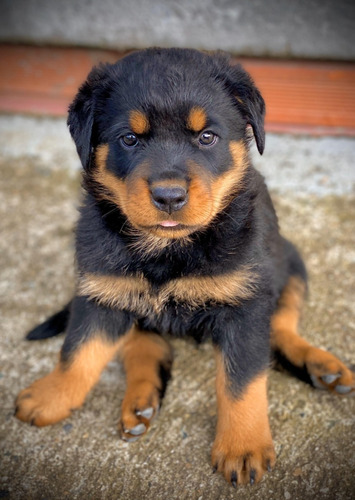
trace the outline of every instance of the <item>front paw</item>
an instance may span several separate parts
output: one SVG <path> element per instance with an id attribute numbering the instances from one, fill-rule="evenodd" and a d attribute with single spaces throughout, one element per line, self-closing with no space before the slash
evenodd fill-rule
<path id="1" fill-rule="evenodd" d="M 222 473 L 227 481 L 231 483 L 234 487 L 244 484 L 253 484 L 260 481 L 266 471 L 270 471 L 275 463 L 275 454 L 272 440 L 260 441 L 254 436 L 249 439 L 243 439 L 244 444 L 241 444 L 237 439 L 233 439 L 233 434 L 217 435 L 212 450 L 212 463 L 214 470 Z"/>
<path id="2" fill-rule="evenodd" d="M 212 464 L 214 469 L 222 473 L 227 481 L 234 486 L 245 484 L 253 484 L 261 480 L 265 472 L 271 470 L 275 463 L 275 455 L 267 412 L 267 393 L 266 389 L 267 377 L 266 373 L 259 374 L 247 385 L 238 397 L 232 396 L 226 383 L 225 368 L 222 358 L 217 357 L 217 376 L 216 380 L 218 411 L 217 431 L 212 450 Z"/>
<path id="3" fill-rule="evenodd" d="M 16 400 L 16 404 L 15 416 L 20 420 L 40 427 L 50 425 L 58 422 L 64 419 L 70 415 L 72 409 L 76 408 L 81 405 L 83 398 L 78 391 L 73 390 L 73 386 L 67 378 L 57 369 L 48 375 L 36 381 L 27 388 L 20 392 Z"/>

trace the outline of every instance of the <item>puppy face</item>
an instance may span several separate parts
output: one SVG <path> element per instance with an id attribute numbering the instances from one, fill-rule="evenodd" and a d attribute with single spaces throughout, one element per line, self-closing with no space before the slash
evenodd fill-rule
<path id="1" fill-rule="evenodd" d="M 263 126 L 264 104 L 259 93 L 246 73 L 238 66 L 230 66 L 225 56 L 213 56 L 190 50 L 172 49 L 152 49 L 131 54 L 114 65 L 107 65 L 93 70 L 71 106 L 68 122 L 85 170 L 88 189 L 99 199 L 105 199 L 114 204 L 123 213 L 134 228 L 164 239 L 183 237 L 210 224 L 217 214 L 222 211 L 241 187 L 247 166 L 246 128 L 249 123 L 253 129 L 259 150 L 262 153 L 264 143 Z"/>

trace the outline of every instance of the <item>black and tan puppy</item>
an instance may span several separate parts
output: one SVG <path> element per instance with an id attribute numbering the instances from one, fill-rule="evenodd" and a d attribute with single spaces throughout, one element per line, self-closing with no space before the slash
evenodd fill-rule
<path id="1" fill-rule="evenodd" d="M 113 65 L 107 64 L 93 69 L 70 107 L 68 123 L 83 166 L 85 195 L 76 232 L 77 293 L 69 305 L 29 334 L 30 338 L 43 338 L 67 331 L 59 362 L 52 373 L 35 382 L 18 395 L 16 417 L 38 426 L 53 424 L 68 416 L 72 409 L 79 407 L 111 358 L 119 353 L 127 375 L 127 389 L 122 406 L 121 431 L 123 439 L 134 440 L 145 432 L 160 403 L 172 362 L 171 350 L 163 334 L 194 337 L 198 340 L 210 337 L 215 347 L 218 418 L 216 437 L 212 450 L 212 465 L 234 485 L 258 481 L 274 465 L 275 455 L 268 421 L 266 384 L 271 349 L 280 353 L 294 366 L 306 369 L 315 385 L 343 395 L 354 391 L 353 373 L 331 354 L 314 347 L 298 336 L 297 325 L 306 287 L 306 270 L 295 248 L 279 234 L 276 216 L 263 179 L 251 165 L 248 156 L 248 139 L 251 126 L 260 154 L 264 148 L 264 101 L 250 78 L 239 65 L 232 66 L 226 56 L 219 54 L 210 55 L 191 50 L 169 49 L 151 49 L 131 54 Z"/>

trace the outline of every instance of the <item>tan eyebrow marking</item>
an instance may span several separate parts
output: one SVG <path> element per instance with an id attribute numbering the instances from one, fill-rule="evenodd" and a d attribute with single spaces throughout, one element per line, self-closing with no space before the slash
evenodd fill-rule
<path id="1" fill-rule="evenodd" d="M 207 117 L 206 113 L 204 109 L 200 107 L 193 107 L 190 112 L 187 121 L 187 125 L 189 129 L 195 132 L 199 132 L 203 130 L 206 125 L 207 121 Z"/>
<path id="2" fill-rule="evenodd" d="M 149 125 L 148 117 L 142 112 L 138 110 L 133 110 L 130 112 L 129 119 L 129 123 L 132 130 L 135 134 L 144 134 L 148 132 L 150 128 L 150 123 Z"/>

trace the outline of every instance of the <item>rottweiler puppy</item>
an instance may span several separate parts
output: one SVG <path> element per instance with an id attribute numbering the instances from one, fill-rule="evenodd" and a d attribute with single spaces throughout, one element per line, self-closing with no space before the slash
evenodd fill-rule
<path id="1" fill-rule="evenodd" d="M 252 130 L 260 155 L 264 149 L 264 101 L 249 75 L 224 54 L 209 54 L 187 49 L 149 49 L 133 53 L 113 64 L 104 64 L 92 70 L 70 107 L 68 124 L 83 166 L 83 184 L 85 192 L 76 233 L 77 285 L 75 297 L 64 309 L 30 332 L 28 338 L 45 338 L 67 330 L 59 361 L 52 372 L 21 392 L 16 403 L 16 417 L 37 426 L 54 424 L 70 415 L 71 410 L 80 407 L 107 363 L 117 354 L 121 357 L 127 376 L 127 389 L 122 405 L 120 429 L 123 440 L 132 441 L 145 433 L 158 409 L 170 372 L 173 355 L 165 335 L 192 336 L 199 341 L 210 337 L 215 348 L 218 415 L 216 435 L 212 450 L 212 465 L 233 485 L 257 482 L 275 464 L 275 454 L 268 420 L 267 377 L 272 349 L 297 368 L 306 370 L 315 385 L 335 393 L 348 394 L 354 391 L 354 374 L 333 355 L 312 346 L 298 335 L 297 326 L 307 286 L 305 266 L 295 247 L 280 235 L 276 215 L 263 178 L 250 163 L 248 149 Z"/>

